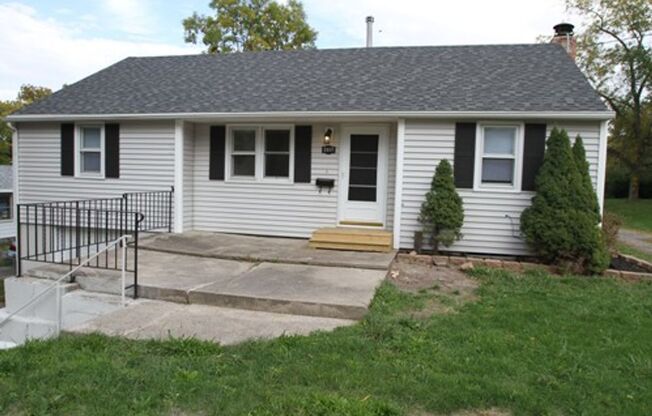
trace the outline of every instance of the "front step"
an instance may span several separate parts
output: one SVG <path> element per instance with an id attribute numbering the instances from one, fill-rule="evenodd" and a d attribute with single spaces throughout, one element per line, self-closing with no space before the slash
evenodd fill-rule
<path id="1" fill-rule="evenodd" d="M 310 248 L 323 249 L 361 251 L 384 252 L 392 251 L 392 243 L 393 237 L 392 233 L 385 230 L 364 228 L 334 227 L 322 228 L 314 231 L 309 242 Z"/>

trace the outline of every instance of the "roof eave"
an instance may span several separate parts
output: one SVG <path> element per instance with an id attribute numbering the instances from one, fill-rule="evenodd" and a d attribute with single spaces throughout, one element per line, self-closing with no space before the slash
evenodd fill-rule
<path id="1" fill-rule="evenodd" d="M 110 120 L 171 120 L 182 119 L 190 121 L 215 120 L 225 120 L 276 119 L 313 119 L 317 118 L 340 119 L 349 119 L 364 118 L 373 119 L 402 118 L 437 118 L 444 119 L 448 118 L 465 119 L 487 118 L 494 119 L 572 119 L 595 120 L 609 120 L 615 117 L 614 111 L 603 111 L 294 111 L 272 112 L 251 112 L 153 113 L 97 114 L 18 114 L 5 117 L 8 122 L 44 121 Z"/>

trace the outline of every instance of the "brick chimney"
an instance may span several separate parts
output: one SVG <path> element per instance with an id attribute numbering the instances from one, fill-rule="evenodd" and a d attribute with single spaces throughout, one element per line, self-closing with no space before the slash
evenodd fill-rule
<path id="1" fill-rule="evenodd" d="M 561 45 L 566 51 L 573 60 L 577 59 L 576 58 L 576 40 L 574 36 L 574 25 L 567 23 L 561 23 L 554 26 L 555 33 L 551 41 L 553 43 Z"/>

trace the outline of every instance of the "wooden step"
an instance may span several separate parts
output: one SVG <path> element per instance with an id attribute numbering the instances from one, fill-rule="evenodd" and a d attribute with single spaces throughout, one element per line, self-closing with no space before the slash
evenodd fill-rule
<path id="1" fill-rule="evenodd" d="M 321 249 L 364 251 L 386 252 L 392 250 L 392 233 L 384 230 L 360 228 L 333 227 L 318 229 L 313 233 L 309 243 L 309 247 Z"/>

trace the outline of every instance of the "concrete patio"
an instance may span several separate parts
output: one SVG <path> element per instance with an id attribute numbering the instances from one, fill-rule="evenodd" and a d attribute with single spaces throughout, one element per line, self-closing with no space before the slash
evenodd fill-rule
<path id="1" fill-rule="evenodd" d="M 179 234 L 151 234 L 143 238 L 140 243 L 140 247 L 148 250 L 203 257 L 246 261 L 251 262 L 266 262 L 292 264 L 303 264 L 317 266 L 330 266 L 382 270 L 387 270 L 395 255 L 395 251 L 384 253 L 326 250 L 318 250 L 310 248 L 306 239 L 262 237 L 192 231 Z"/>
<path id="2" fill-rule="evenodd" d="M 307 240 L 257 237 L 208 233 L 191 232 L 182 234 L 159 234 L 149 235 L 142 239 L 139 246 L 139 296 L 148 299 L 188 304 L 197 304 L 275 313 L 342 319 L 360 319 L 367 311 L 376 289 L 385 276 L 396 253 L 367 253 L 310 249 Z M 82 268 L 75 277 L 82 290 L 115 294 L 120 292 L 120 273 L 113 271 Z M 29 271 L 32 276 L 52 278 L 68 270 L 65 266 L 51 265 L 41 265 Z"/>

